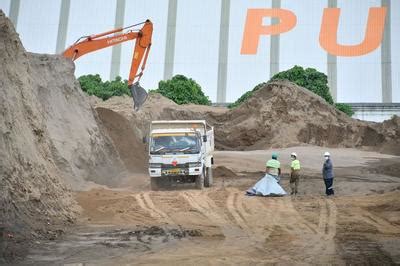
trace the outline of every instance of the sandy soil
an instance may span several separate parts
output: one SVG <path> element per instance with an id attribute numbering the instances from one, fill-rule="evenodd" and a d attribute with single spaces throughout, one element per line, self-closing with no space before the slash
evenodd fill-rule
<path id="1" fill-rule="evenodd" d="M 0 265 L 10 260 L 14 264 L 45 265 L 81 263 L 110 265 L 121 264 L 247 264 L 283 263 L 387 264 L 399 263 L 399 178 L 399 157 L 348 149 L 332 149 L 337 179 L 335 185 L 338 197 L 325 199 L 320 176 L 321 156 L 325 149 L 308 146 L 280 149 L 284 172 L 283 185 L 287 190 L 289 153 L 296 150 L 304 165 L 299 197 L 267 198 L 244 197 L 244 192 L 262 176 L 265 161 L 271 153 L 270 147 L 286 147 L 305 145 L 360 148 L 400 155 L 400 116 L 381 123 L 370 123 L 351 119 L 305 89 L 288 82 L 273 82 L 258 91 L 245 103 L 233 110 L 208 106 L 178 105 L 158 94 L 152 94 L 139 112 L 132 112 L 132 99 L 120 96 L 103 102 L 86 97 L 74 75 L 74 64 L 59 55 L 41 55 L 26 52 L 11 22 L 0 9 L 0 55 L 4 66 L 0 70 Z M 216 152 L 215 187 L 201 191 L 193 190 L 193 186 L 178 187 L 172 191 L 150 192 L 146 170 L 147 154 L 141 138 L 148 133 L 149 121 L 158 119 L 205 119 L 215 127 L 215 144 L 221 150 L 253 150 L 248 152 Z M 81 208 L 82 212 L 76 226 L 70 227 Z"/>
<path id="2" fill-rule="evenodd" d="M 76 193 L 75 198 L 84 210 L 77 227 L 63 239 L 43 242 L 32 248 L 25 263 L 84 263 L 100 265 L 143 264 L 184 265 L 276 264 L 391 264 L 400 263 L 400 204 L 400 173 L 393 177 L 393 169 L 400 166 L 400 158 L 377 153 L 360 151 L 353 149 L 331 149 L 336 172 L 335 188 L 338 195 L 328 198 L 323 195 L 323 185 L 320 175 L 321 155 L 325 150 L 318 147 L 295 147 L 290 149 L 278 150 L 283 165 L 287 165 L 290 151 L 297 150 L 304 167 L 299 197 L 246 197 L 243 192 L 261 177 L 265 159 L 269 157 L 272 151 L 231 152 L 227 151 L 216 152 L 216 168 L 234 171 L 234 176 L 219 176 L 220 171 L 216 171 L 215 186 L 201 191 L 195 190 L 188 186 L 168 191 L 149 191 L 147 178 L 139 188 L 131 187 L 118 190 L 105 188 Z M 288 177 L 283 177 L 283 187 L 288 190 Z M 378 165 L 385 165 L 375 174 Z M 136 181 L 145 175 L 138 175 Z"/>

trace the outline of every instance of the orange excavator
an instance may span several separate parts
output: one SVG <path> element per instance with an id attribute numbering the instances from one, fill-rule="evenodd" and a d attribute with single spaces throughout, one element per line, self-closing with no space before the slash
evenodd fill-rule
<path id="1" fill-rule="evenodd" d="M 94 51 L 132 40 L 136 40 L 128 81 L 128 85 L 133 97 L 134 105 L 134 109 L 137 110 L 141 107 L 146 100 L 147 96 L 147 92 L 139 84 L 140 79 L 143 74 L 150 49 L 153 29 L 153 24 L 149 19 L 144 22 L 122 28 L 119 28 L 99 34 L 81 37 L 72 45 L 63 52 L 63 56 L 74 61 L 81 56 Z M 143 25 L 140 30 L 136 30 L 133 28 L 140 25 Z M 137 73 L 140 67 L 141 69 L 140 73 Z"/>

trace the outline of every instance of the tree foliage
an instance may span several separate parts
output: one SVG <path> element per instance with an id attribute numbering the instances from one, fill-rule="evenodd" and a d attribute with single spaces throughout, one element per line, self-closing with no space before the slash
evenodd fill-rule
<path id="1" fill-rule="evenodd" d="M 124 82 L 118 75 L 115 80 L 103 82 L 99 74 L 94 75 L 90 74 L 88 75 L 84 75 L 78 78 L 80 84 L 83 91 L 90 95 L 94 95 L 104 100 L 107 100 L 113 96 L 132 95 L 128 87 L 126 79 Z"/>
<path id="2" fill-rule="evenodd" d="M 245 92 L 242 96 L 235 101 L 235 102 L 228 105 L 228 108 L 234 108 L 238 106 L 242 103 L 246 101 L 247 99 L 251 97 L 254 92 L 262 88 L 268 83 L 265 82 L 263 82 L 257 85 L 250 91 Z"/>
<path id="3" fill-rule="evenodd" d="M 334 104 L 333 99 L 329 91 L 328 82 L 327 76 L 323 73 L 316 70 L 312 68 L 304 68 L 300 66 L 295 66 L 288 70 L 280 72 L 274 75 L 269 81 L 282 80 L 288 80 L 296 84 L 309 90 L 323 98 L 326 102 L 335 106 L 339 110 L 345 113 L 351 117 L 354 113 L 350 105 L 344 104 Z M 264 82 L 259 84 L 251 90 L 242 95 L 238 100 L 228 106 L 229 108 L 233 108 L 238 106 L 245 101 L 257 90 L 265 86 L 267 83 Z"/>
<path id="4" fill-rule="evenodd" d="M 336 109 L 337 109 L 345 113 L 349 116 L 351 117 L 354 113 L 354 112 L 351 106 L 347 104 L 341 103 L 336 103 L 335 105 Z"/>
<path id="5" fill-rule="evenodd" d="M 276 74 L 271 78 L 271 81 L 278 80 L 288 80 L 300 86 L 305 88 L 322 97 L 327 102 L 330 104 L 333 104 L 333 99 L 329 91 L 327 74 L 320 72 L 313 68 L 308 68 L 304 69 L 303 67 L 299 66 L 295 66 L 287 71 L 283 71 Z"/>
<path id="6" fill-rule="evenodd" d="M 194 80 L 183 75 L 175 75 L 172 79 L 164 81 L 162 79 L 159 83 L 157 89 L 152 91 L 160 94 L 170 99 L 178 104 L 186 104 L 190 103 L 204 105 L 211 105 L 211 102 L 207 96 L 203 92 L 200 85 Z"/>

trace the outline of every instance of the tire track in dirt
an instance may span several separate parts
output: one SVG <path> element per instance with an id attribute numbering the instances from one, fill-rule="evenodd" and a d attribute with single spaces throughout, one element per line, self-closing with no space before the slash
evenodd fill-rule
<path id="1" fill-rule="evenodd" d="M 366 210 L 361 208 L 357 208 L 357 213 L 359 213 L 359 215 L 358 215 L 362 221 L 368 223 L 373 226 L 380 232 L 386 234 L 399 234 L 400 232 L 400 227 L 398 227 L 394 225 L 388 221 Z"/>
<path id="2" fill-rule="evenodd" d="M 257 197 L 257 201 L 259 204 L 252 203 L 252 211 L 256 210 L 257 212 L 261 212 L 261 216 L 268 218 L 266 220 L 264 217 L 265 224 L 269 229 L 272 233 L 274 227 L 278 227 L 285 231 L 289 234 L 295 236 L 302 236 L 306 234 L 315 234 L 316 232 L 315 225 L 305 220 L 294 207 L 291 198 L 285 197 L 274 198 L 270 197 Z M 249 198 L 245 203 L 250 203 L 253 198 Z"/>
<path id="3" fill-rule="evenodd" d="M 252 233 L 251 229 L 248 225 L 244 217 L 244 214 L 243 207 L 239 206 L 237 199 L 238 199 L 237 192 L 234 192 L 230 191 L 227 198 L 226 202 L 226 206 L 228 211 L 233 217 L 237 225 L 242 229 L 248 233 Z"/>
<path id="4" fill-rule="evenodd" d="M 223 242 L 224 246 L 232 247 L 237 245 L 238 246 L 242 246 L 245 242 L 248 247 L 251 243 L 249 238 L 248 233 L 241 228 L 224 213 L 225 210 L 221 209 L 207 194 L 208 193 L 203 191 L 201 192 L 193 192 L 195 193 L 184 192 L 180 195 L 196 210 L 209 220 L 212 224 L 218 226 L 223 234 L 225 238 Z"/>
<path id="5" fill-rule="evenodd" d="M 330 199 L 319 199 L 318 202 L 320 209 L 318 228 L 316 236 L 313 243 L 311 243 L 310 248 L 311 254 L 322 254 L 318 259 L 322 259 L 325 264 L 328 261 L 333 261 L 336 259 L 334 257 L 336 253 L 336 246 L 335 242 L 337 219 L 337 208 L 335 203 Z"/>
<path id="6" fill-rule="evenodd" d="M 296 208 L 293 203 L 295 200 L 295 198 L 285 198 L 284 200 L 285 204 L 288 208 L 288 212 L 289 212 L 291 217 L 296 219 L 295 220 L 299 228 L 300 229 L 304 231 L 302 232 L 312 233 L 314 234 L 318 232 L 318 225 L 314 224 L 311 222 L 306 220 L 303 216 Z"/>
<path id="7" fill-rule="evenodd" d="M 331 240 L 335 237 L 336 233 L 336 225 L 337 209 L 335 204 L 331 199 L 327 199 L 323 200 L 321 199 L 317 202 L 319 202 L 320 209 L 320 213 L 318 227 L 318 233 L 326 240 Z"/>
<path id="8" fill-rule="evenodd" d="M 206 199 L 207 196 L 196 193 L 182 192 L 181 195 L 191 206 L 201 214 L 207 218 L 212 222 L 217 224 L 217 226 L 223 226 L 229 223 L 227 221 L 225 218 L 218 214 L 218 207 L 214 204 L 210 203 L 211 199 Z"/>
<path id="9" fill-rule="evenodd" d="M 247 235 L 258 243 L 262 243 L 269 237 L 273 230 L 273 225 L 276 218 L 274 215 L 275 206 L 271 204 L 270 208 L 266 209 L 263 206 L 258 200 L 258 197 L 248 197 L 244 195 L 243 191 L 241 191 L 236 188 L 231 188 L 232 192 L 228 195 L 227 202 L 227 206 L 230 213 L 235 219 L 236 223 L 245 231 Z"/>
<path id="10" fill-rule="evenodd" d="M 144 192 L 137 194 L 133 194 L 133 195 L 141 208 L 149 213 L 152 217 L 163 221 L 168 224 L 174 224 L 174 223 L 170 217 L 165 213 L 161 210 L 156 207 L 153 202 L 149 194 L 149 192 Z"/>

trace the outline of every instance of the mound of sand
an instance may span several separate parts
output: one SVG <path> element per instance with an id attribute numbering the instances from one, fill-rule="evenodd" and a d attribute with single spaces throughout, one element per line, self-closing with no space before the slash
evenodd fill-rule
<path id="1" fill-rule="evenodd" d="M 225 177 L 232 178 L 238 177 L 236 173 L 230 169 L 222 165 L 220 166 L 218 166 L 213 169 L 213 174 L 214 178 L 221 178 Z"/>
<path id="2" fill-rule="evenodd" d="M 307 90 L 292 83 L 283 81 L 269 83 L 262 89 L 258 91 L 247 101 L 237 108 L 227 113 L 222 128 L 217 129 L 219 145 L 227 149 L 263 149 L 273 147 L 286 147 L 306 143 L 320 146 L 337 147 L 374 147 L 384 151 L 391 152 L 384 147 L 388 144 L 392 145 L 396 138 L 396 133 L 389 134 L 389 128 L 399 135 L 399 128 L 396 129 L 397 120 L 385 125 L 356 120 L 349 117 L 328 104 L 320 97 Z M 396 153 L 400 153 L 399 148 Z"/>
<path id="3" fill-rule="evenodd" d="M 105 130 L 98 126 L 97 117 L 87 98 L 81 90 L 74 76 L 74 64 L 60 56 L 41 55 L 26 53 L 13 26 L 0 10 L 0 56 L 2 63 L 0 70 L 0 223 L 4 230 L 20 232 L 24 229 L 44 231 L 54 224 L 73 221 L 77 208 L 71 196 L 70 189 L 84 189 L 88 179 L 101 184 L 113 184 L 112 178 L 119 175 L 124 168 L 112 143 L 106 135 Z"/>
<path id="4" fill-rule="evenodd" d="M 247 101 L 237 108 L 230 110 L 225 108 L 195 105 L 178 105 L 158 94 L 151 94 L 142 109 L 137 112 L 132 112 L 132 100 L 127 97 L 114 97 L 104 102 L 97 102 L 96 109 L 100 118 L 110 134 L 124 161 L 130 170 L 137 171 L 145 171 L 147 158 L 146 148 L 141 139 L 148 134 L 151 120 L 196 119 L 205 119 L 215 127 L 215 142 L 217 149 L 226 150 L 250 150 L 287 147 L 307 144 L 332 147 L 353 147 L 378 150 L 385 153 L 400 154 L 400 118 L 396 117 L 382 123 L 367 122 L 353 119 L 328 104 L 320 97 L 305 89 L 287 81 L 277 81 L 268 84 L 257 92 Z"/>
<path id="5" fill-rule="evenodd" d="M 122 159 L 128 169 L 132 172 L 145 172 L 147 167 L 148 157 L 147 147 L 143 142 L 143 137 L 147 136 L 149 131 L 150 123 L 153 120 L 193 119 L 204 119 L 206 116 L 208 121 L 213 120 L 215 125 L 217 122 L 212 117 L 225 113 L 226 108 L 217 108 L 208 106 L 192 105 L 178 105 L 172 101 L 158 94 L 150 94 L 146 102 L 139 111 L 133 113 L 132 102 L 132 98 L 128 97 L 113 97 L 106 101 L 96 103 L 96 110 L 98 115 L 117 148 Z"/>

